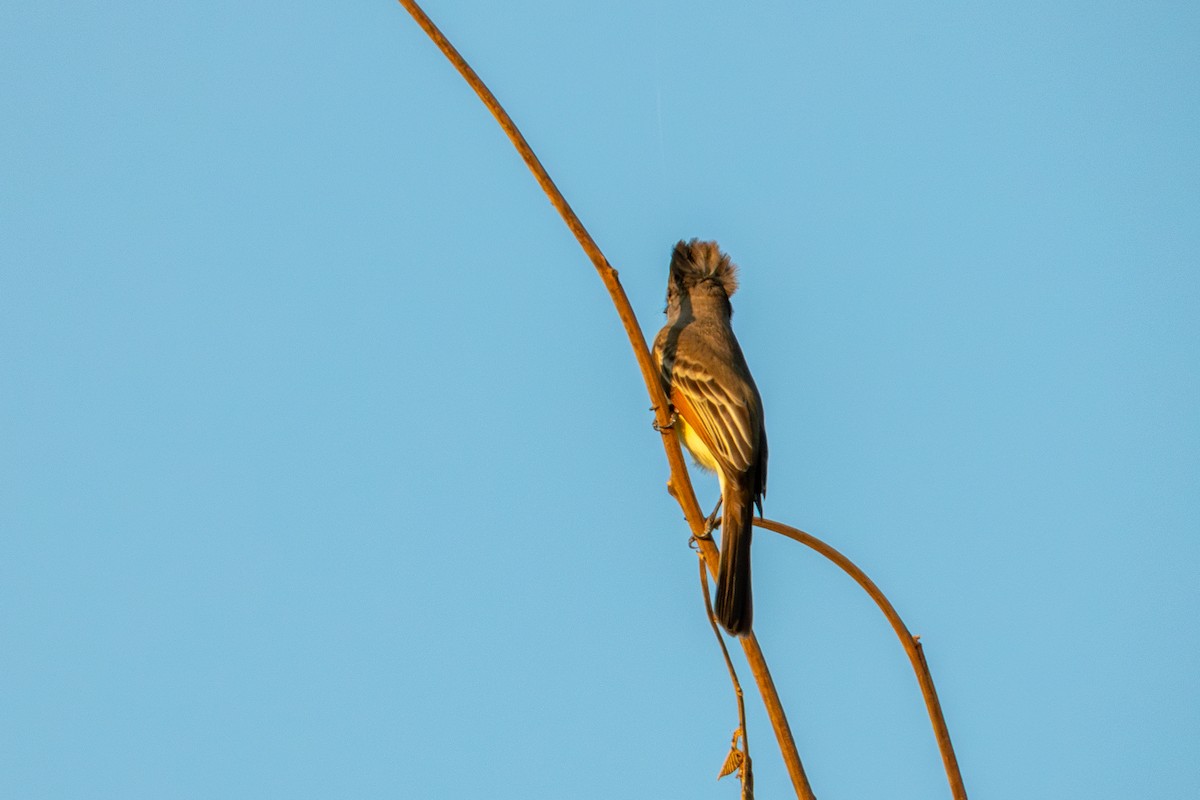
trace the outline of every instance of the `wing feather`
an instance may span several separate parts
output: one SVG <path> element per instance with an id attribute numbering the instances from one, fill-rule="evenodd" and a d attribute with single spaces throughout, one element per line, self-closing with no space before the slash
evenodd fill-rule
<path id="1" fill-rule="evenodd" d="M 756 458 L 756 446 L 760 438 L 757 421 L 759 417 L 756 397 L 732 390 L 694 361 L 677 352 L 672 364 L 671 381 L 676 390 L 683 394 L 696 417 L 691 423 L 698 428 L 697 432 L 722 466 L 734 474 L 747 472 L 754 465 Z"/>

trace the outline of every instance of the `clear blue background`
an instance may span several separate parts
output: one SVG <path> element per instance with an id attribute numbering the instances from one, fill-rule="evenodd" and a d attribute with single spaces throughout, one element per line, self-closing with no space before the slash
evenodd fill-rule
<path id="1" fill-rule="evenodd" d="M 714 781 L 736 720 L 726 677 L 700 606 L 695 565 L 634 360 L 600 281 L 484 108 L 396 3 L 6 3 L 0 17 L 0 795 L 13 798 L 734 798 L 736 785 Z M 649 336 L 660 326 L 668 250 L 679 237 L 717 238 L 743 268 L 734 322 L 766 402 L 772 456 L 766 512 L 827 539 L 869 571 L 924 642 L 972 798 L 1188 798 L 1200 795 L 1200 336 L 1200 14 L 1193 3 L 429 2 L 428 10 L 502 99 L 619 272 Z M 801 547 L 762 533 L 755 541 L 757 627 L 813 784 L 821 799 L 947 796 L 934 741 L 906 659 L 880 614 L 842 573 Z M 756 696 L 749 694 L 759 797 L 791 793 Z M 697 479 L 704 506 L 716 497 L 712 478 Z"/>

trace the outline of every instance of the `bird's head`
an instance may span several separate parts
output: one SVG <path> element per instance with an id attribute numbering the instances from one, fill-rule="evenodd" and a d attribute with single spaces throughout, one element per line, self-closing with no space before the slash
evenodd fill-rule
<path id="1" fill-rule="evenodd" d="M 670 274 L 668 283 L 666 315 L 673 321 L 686 309 L 691 313 L 714 310 L 723 313 L 727 318 L 733 314 L 729 299 L 738 289 L 737 269 L 728 255 L 722 252 L 716 242 L 693 239 L 689 241 L 680 241 L 674 246 L 670 264 Z"/>

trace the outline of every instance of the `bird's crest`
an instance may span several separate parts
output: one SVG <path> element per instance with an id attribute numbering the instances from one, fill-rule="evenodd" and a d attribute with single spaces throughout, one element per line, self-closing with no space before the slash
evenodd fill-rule
<path id="1" fill-rule="evenodd" d="M 694 238 L 689 241 L 680 241 L 675 245 L 672 255 L 670 269 L 672 281 L 685 291 L 707 281 L 721 288 L 727 297 L 732 296 L 738 288 L 737 268 L 728 255 L 722 252 L 716 242 L 699 240 Z"/>

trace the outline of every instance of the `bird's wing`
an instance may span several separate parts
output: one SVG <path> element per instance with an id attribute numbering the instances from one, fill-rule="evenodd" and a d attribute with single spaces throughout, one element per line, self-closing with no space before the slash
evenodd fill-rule
<path id="1" fill-rule="evenodd" d="M 756 446 L 760 436 L 754 393 L 745 391 L 745 387 L 736 385 L 740 378 L 727 367 L 715 374 L 684 354 L 676 351 L 671 370 L 672 401 L 680 415 L 696 431 L 722 467 L 736 474 L 748 472 L 757 459 Z"/>

